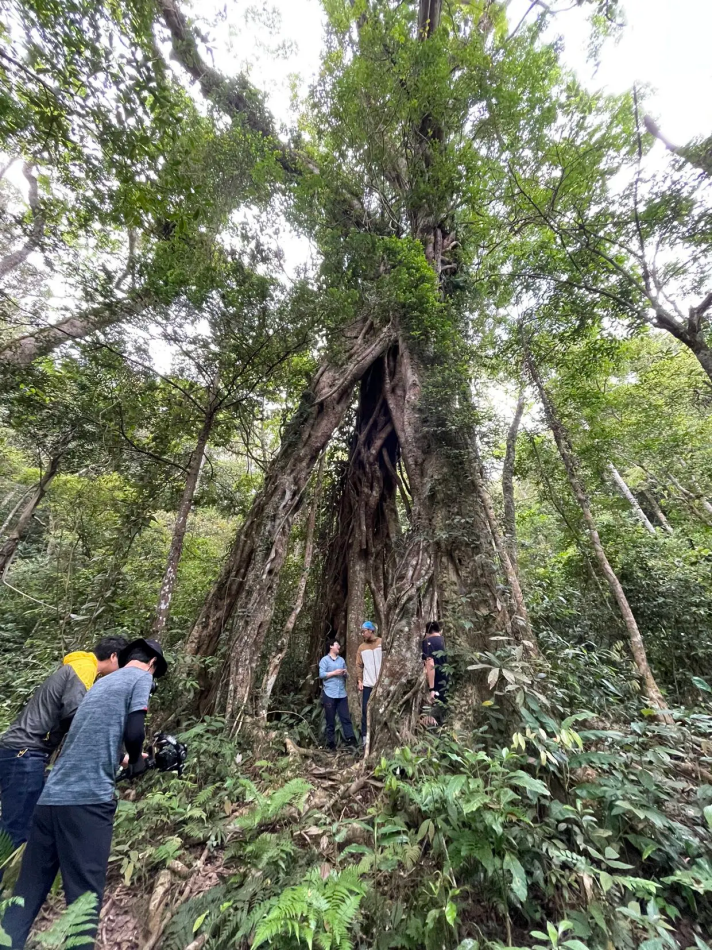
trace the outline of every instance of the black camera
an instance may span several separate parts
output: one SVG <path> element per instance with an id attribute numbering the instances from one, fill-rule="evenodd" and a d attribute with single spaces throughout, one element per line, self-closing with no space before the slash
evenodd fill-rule
<path id="1" fill-rule="evenodd" d="M 187 746 L 177 740 L 174 736 L 161 732 L 155 734 L 148 748 L 148 756 L 146 763 L 146 769 L 155 769 L 161 772 L 176 772 L 178 776 L 182 776 L 183 769 L 187 756 Z M 121 781 L 130 777 L 130 768 L 122 768 L 117 777 L 117 781 Z"/>

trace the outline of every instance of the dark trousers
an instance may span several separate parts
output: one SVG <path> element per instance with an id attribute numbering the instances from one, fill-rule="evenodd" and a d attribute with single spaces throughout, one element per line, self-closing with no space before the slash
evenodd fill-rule
<path id="1" fill-rule="evenodd" d="M 346 697 L 337 699 L 328 696 L 322 692 L 322 703 L 324 707 L 326 719 L 326 728 L 327 746 L 332 749 L 335 748 L 335 724 L 337 712 L 341 723 L 345 740 L 348 745 L 355 745 L 355 736 L 352 725 L 349 712 L 348 701 Z"/>
<path id="2" fill-rule="evenodd" d="M 373 687 L 364 686 L 362 692 L 362 707 L 361 730 L 361 737 L 364 744 L 367 734 L 367 707 Z"/>
<path id="3" fill-rule="evenodd" d="M 44 776 L 48 755 L 41 752 L 29 751 L 19 754 L 18 750 L 0 749 L 0 829 L 8 835 L 15 849 L 27 840 L 34 810 L 44 785 Z"/>
<path id="4" fill-rule="evenodd" d="M 21 950 L 25 945 L 30 929 L 52 886 L 58 870 L 61 874 L 67 903 L 71 904 L 84 893 L 91 892 L 97 895 L 97 922 L 104 889 L 111 843 L 116 802 L 91 805 L 37 806 L 14 895 L 24 899 L 24 906 L 13 904 L 6 911 L 2 926 L 11 938 L 13 950 Z M 85 947 L 93 946 L 97 926 L 86 934 L 92 939 Z"/>

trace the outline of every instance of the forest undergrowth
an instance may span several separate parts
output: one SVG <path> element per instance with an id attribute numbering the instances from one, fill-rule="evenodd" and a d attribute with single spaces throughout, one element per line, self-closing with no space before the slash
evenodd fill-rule
<path id="1" fill-rule="evenodd" d="M 699 679 L 698 704 L 674 709 L 674 726 L 659 723 L 641 704 L 626 663 L 564 646 L 553 639 L 547 645 L 550 658 L 533 671 L 515 648 L 476 658 L 499 686 L 472 722 L 469 702 L 456 702 L 441 730 L 423 726 L 411 745 L 365 761 L 342 748 L 334 757 L 314 742 L 320 732 L 320 707 L 293 698 L 270 724 L 228 742 L 221 719 L 206 719 L 185 726 L 178 736 L 190 746 L 189 765 L 184 777 L 154 774 L 121 792 L 108 889 L 100 932 L 100 947 L 227 950 L 265 945 L 277 948 L 478 948 L 523 947 L 604 950 L 619 948 L 707 950 L 712 918 L 712 868 L 708 844 L 712 813 L 712 717 L 705 710 L 707 683 Z M 59 899 L 39 927 L 43 946 L 71 946 L 73 907 L 57 922 Z M 602 716 L 601 690 L 627 698 L 608 705 Z M 597 716 L 578 706 L 586 698 L 598 706 Z"/>

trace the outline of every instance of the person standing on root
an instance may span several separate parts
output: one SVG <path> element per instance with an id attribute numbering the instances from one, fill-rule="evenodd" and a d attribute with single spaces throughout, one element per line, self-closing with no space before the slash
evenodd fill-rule
<path id="1" fill-rule="evenodd" d="M 154 679 L 166 674 L 167 666 L 161 646 L 156 641 L 140 638 L 129 643 L 118 656 L 120 670 L 95 685 L 80 706 L 71 725 L 64 747 L 48 779 L 35 811 L 14 895 L 23 899 L 23 906 L 12 904 L 6 912 L 1 925 L 10 938 L 13 950 L 24 948 L 31 927 L 60 870 L 67 902 L 71 904 L 86 892 L 97 896 L 96 921 L 88 936 L 86 947 L 93 946 L 104 889 L 116 808 L 115 782 L 121 759 L 122 743 L 126 749 L 130 778 L 141 774 L 147 767 L 142 751 L 145 734 L 144 723 Z"/>
<path id="2" fill-rule="evenodd" d="M 351 721 L 349 711 L 345 681 L 347 672 L 344 659 L 340 655 L 340 645 L 338 640 L 333 640 L 328 644 L 330 652 L 321 659 L 319 666 L 319 675 L 322 682 L 322 692 L 321 701 L 325 711 L 326 725 L 327 746 L 330 750 L 335 751 L 335 724 L 337 712 L 341 723 L 347 746 L 356 747 L 356 740 Z"/>
<path id="3" fill-rule="evenodd" d="M 0 738 L 0 828 L 10 839 L 14 850 L 27 840 L 34 810 L 44 785 L 44 773 L 50 757 L 60 744 L 68 730 L 80 704 L 98 677 L 114 672 L 119 669 L 118 654 L 128 644 L 124 637 L 106 637 L 99 641 L 91 652 L 75 651 L 64 656 L 62 667 L 49 676 L 35 691 L 25 707 Z"/>
<path id="4" fill-rule="evenodd" d="M 422 644 L 422 657 L 430 702 L 432 706 L 434 718 L 439 725 L 444 715 L 447 703 L 448 681 L 448 675 L 447 668 L 448 660 L 440 622 L 434 621 L 427 623 Z"/>
<path id="5" fill-rule="evenodd" d="M 377 626 L 370 621 L 364 621 L 361 630 L 363 641 L 359 646 L 357 654 L 358 688 L 362 696 L 361 736 L 363 745 L 365 748 L 367 736 L 367 709 L 370 696 L 373 689 L 377 683 L 380 673 L 382 661 L 382 640 L 377 635 Z"/>

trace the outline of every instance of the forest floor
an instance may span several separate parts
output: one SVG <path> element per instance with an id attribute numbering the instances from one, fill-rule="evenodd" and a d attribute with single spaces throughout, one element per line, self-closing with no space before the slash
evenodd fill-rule
<path id="1" fill-rule="evenodd" d="M 234 874 L 234 868 L 226 866 L 223 859 L 225 845 L 211 849 L 201 845 L 190 848 L 181 861 L 170 862 L 168 870 L 146 878 L 137 876 L 134 884 L 126 886 L 118 863 L 111 862 L 100 919 L 96 950 L 153 950 L 160 947 L 162 935 L 168 923 L 179 907 L 224 882 Z M 354 824 L 339 845 L 319 827 L 309 823 L 309 814 L 317 809 L 321 812 L 328 807 L 336 824 L 364 817 L 384 784 L 373 778 L 373 765 L 345 750 L 332 755 L 319 748 L 303 749 L 287 738 L 285 747 L 294 764 L 291 774 L 301 776 L 316 789 L 301 809 L 289 809 L 280 816 L 280 824 L 288 822 L 297 848 L 302 843 L 310 849 L 316 844 L 323 856 L 325 874 L 341 847 L 365 840 L 360 828 Z M 61 917 L 65 905 L 62 894 L 52 894 L 33 927 L 33 934 L 45 932 Z M 137 788 L 121 789 L 121 797 L 131 801 L 140 796 L 141 790 Z M 207 938 L 200 935 L 189 950 L 200 950 Z M 242 806 L 235 806 L 228 820 L 246 809 Z M 254 873 L 258 878 L 263 873 L 255 867 Z"/>
<path id="2" fill-rule="evenodd" d="M 252 936 L 285 894 L 310 889 L 325 893 L 350 876 L 362 890 L 350 924 L 357 939 L 332 946 L 376 947 L 412 947 L 424 950 L 460 947 L 538 947 L 536 933 L 563 924 L 576 928 L 565 950 L 709 950 L 705 932 L 712 881 L 708 852 L 712 786 L 703 784 L 710 756 L 694 762 L 680 751 L 681 734 L 647 721 L 617 732 L 591 719 L 581 741 L 563 755 L 563 726 L 544 763 L 528 749 L 538 737 L 527 738 L 527 750 L 482 743 L 480 734 L 449 728 L 416 736 L 414 745 L 366 760 L 345 750 L 333 755 L 318 747 L 302 748 L 286 732 L 268 730 L 248 741 L 230 743 L 216 724 L 200 722 L 188 730 L 189 768 L 184 778 L 154 774 L 121 791 L 114 841 L 97 943 L 99 950 L 236 950 L 254 942 L 280 948 L 294 946 L 288 928 L 276 942 Z M 61 916 L 63 900 L 54 895 L 37 922 L 36 931 L 45 931 Z M 328 937 L 331 925 L 323 918 L 316 933 Z"/>

